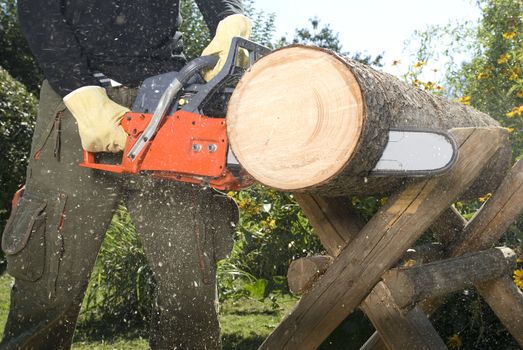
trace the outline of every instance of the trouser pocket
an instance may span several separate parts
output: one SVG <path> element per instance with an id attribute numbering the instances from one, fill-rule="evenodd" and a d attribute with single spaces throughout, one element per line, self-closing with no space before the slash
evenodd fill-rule
<path id="1" fill-rule="evenodd" d="M 46 225 L 46 214 L 47 200 L 38 198 L 26 192 L 20 199 L 4 230 L 2 238 L 2 249 L 6 255 L 7 263 L 7 272 L 14 277 L 22 280 L 31 281 L 37 281 L 42 277 L 45 267 L 46 245 L 45 237 Z"/>
<path id="2" fill-rule="evenodd" d="M 37 288 L 46 288 L 48 298 L 54 298 L 56 294 L 56 283 L 64 250 L 64 242 L 62 234 L 65 220 L 65 208 L 67 196 L 61 192 L 44 193 L 41 191 L 30 188 L 24 191 L 9 219 L 2 236 L 2 249 L 6 256 L 8 273 L 17 279 L 32 282 L 38 282 Z"/>

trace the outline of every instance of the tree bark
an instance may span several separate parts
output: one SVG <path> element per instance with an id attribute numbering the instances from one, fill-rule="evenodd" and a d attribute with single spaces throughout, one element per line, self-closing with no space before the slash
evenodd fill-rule
<path id="1" fill-rule="evenodd" d="M 229 103 L 227 121 L 230 144 L 241 165 L 258 181 L 271 187 L 287 191 L 304 192 L 332 196 L 353 194 L 362 195 L 392 192 L 407 180 L 401 177 L 377 177 L 369 175 L 384 151 L 390 128 L 414 128 L 444 130 L 460 127 L 476 127 L 499 126 L 497 122 L 487 115 L 469 107 L 440 98 L 403 82 L 392 76 L 350 59 L 340 57 L 330 51 L 298 45 L 294 45 L 274 52 L 260 59 L 241 79 Z M 508 168 L 510 160 L 510 147 L 505 144 L 487 167 L 479 182 L 474 185 L 474 195 L 483 194 L 496 188 Z"/>
<path id="2" fill-rule="evenodd" d="M 394 298 L 398 307 L 402 309 L 412 306 L 425 299 L 445 296 L 455 291 L 473 287 L 476 283 L 482 283 L 511 273 L 516 266 L 516 255 L 511 249 L 504 247 L 473 253 L 463 256 L 408 268 L 398 268 L 387 271 L 382 277 Z"/>

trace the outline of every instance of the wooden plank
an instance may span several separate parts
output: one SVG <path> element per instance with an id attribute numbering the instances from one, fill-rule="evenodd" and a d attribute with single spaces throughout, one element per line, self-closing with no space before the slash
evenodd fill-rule
<path id="1" fill-rule="evenodd" d="M 507 329 L 523 349 L 523 294 L 508 275 L 488 283 L 478 284 L 476 287 L 480 294 L 489 305 Z"/>
<path id="2" fill-rule="evenodd" d="M 398 268 L 389 270 L 381 277 L 391 292 L 399 308 L 406 308 L 428 298 L 444 296 L 456 291 L 461 290 L 479 283 L 509 274 L 516 266 L 516 254 L 509 248 L 503 247 L 472 253 L 459 257 L 407 268 Z"/>
<path id="3" fill-rule="evenodd" d="M 446 247 L 456 240 L 463 231 L 467 223 L 467 222 L 459 212 L 452 206 L 451 206 L 432 224 L 430 228 L 435 235 L 442 244 Z"/>
<path id="4" fill-rule="evenodd" d="M 471 251 L 488 249 L 495 245 L 508 228 L 518 217 L 523 211 L 523 160 L 519 160 L 511 169 L 504 180 L 493 195 L 482 207 L 475 215 L 466 226 L 461 236 L 463 238 L 449 249 L 449 256 L 458 256 Z"/>
<path id="5" fill-rule="evenodd" d="M 292 194 L 308 218 L 316 233 L 329 255 L 334 257 L 338 255 L 342 248 L 346 246 L 354 238 L 364 225 L 362 220 L 355 211 L 349 198 L 339 197 L 335 197 L 331 198 L 318 195 L 312 195 L 297 193 Z"/>
<path id="6" fill-rule="evenodd" d="M 422 310 L 416 307 L 404 312 L 399 308 L 391 292 L 385 283 L 379 282 L 363 302 L 361 308 L 372 321 L 385 343 L 387 349 L 422 349 L 439 350 L 447 348 L 427 317 Z"/>
<path id="7" fill-rule="evenodd" d="M 332 265 L 308 294 L 304 295 L 294 310 L 261 345 L 260 349 L 316 349 L 338 324 L 360 304 L 385 271 L 389 269 L 443 211 L 451 205 L 472 183 L 480 173 L 483 167 L 495 153 L 506 136 L 506 131 L 500 128 L 467 128 L 452 130 L 460 146 L 460 156 L 454 168 L 445 175 L 411 184 L 402 192 L 390 198 L 389 202 L 379 210 L 350 245 L 345 247 Z M 491 142 L 485 143 L 486 138 Z"/>
<path id="8" fill-rule="evenodd" d="M 300 294 L 304 293 L 311 288 L 315 280 L 326 271 L 328 267 L 332 264 L 333 260 L 332 256 L 310 256 L 295 260 L 290 264 L 287 275 L 287 278 L 289 289 L 293 294 Z"/>

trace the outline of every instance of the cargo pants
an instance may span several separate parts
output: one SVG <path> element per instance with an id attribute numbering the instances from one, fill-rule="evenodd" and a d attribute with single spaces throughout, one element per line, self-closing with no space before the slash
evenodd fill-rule
<path id="1" fill-rule="evenodd" d="M 210 189 L 204 189 L 187 184 L 155 179 L 149 176 L 121 176 L 79 167 L 83 153 L 75 121 L 59 97 L 45 81 L 40 94 L 40 104 L 27 173 L 26 188 L 11 216 L 2 237 L 2 246 L 8 262 L 7 271 L 16 279 L 12 288 L 9 314 L 0 350 L 29 349 L 69 349 L 86 287 L 106 230 L 119 203 L 124 200 L 138 232 L 157 284 L 156 306 L 151 317 L 150 344 L 152 349 L 217 349 L 221 347 L 216 305 L 215 262 L 229 254 L 232 244 L 232 226 L 238 219 L 237 207 L 232 200 Z M 136 94 L 136 90 L 121 87 L 108 89 L 109 97 L 123 105 L 130 106 Z"/>

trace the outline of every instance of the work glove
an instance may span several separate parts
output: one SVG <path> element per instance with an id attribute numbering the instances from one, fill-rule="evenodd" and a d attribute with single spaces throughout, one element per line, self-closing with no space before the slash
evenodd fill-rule
<path id="1" fill-rule="evenodd" d="M 118 104 L 109 99 L 104 88 L 97 86 L 86 86 L 73 91 L 65 96 L 63 101 L 78 123 L 79 132 L 83 149 L 92 152 L 118 152 L 123 150 L 125 146 L 127 135 L 120 125 L 120 121 L 125 113 L 129 111 L 129 109 Z"/>
<path id="2" fill-rule="evenodd" d="M 204 80 L 208 81 L 215 77 L 224 66 L 230 50 L 231 41 L 235 37 L 240 37 L 248 39 L 250 36 L 252 27 L 251 22 L 246 16 L 240 14 L 236 14 L 227 17 L 220 21 L 217 27 L 216 34 L 208 46 L 202 51 L 202 56 L 214 55 L 218 55 L 219 59 L 217 63 L 213 69 L 204 72 Z M 247 57 L 245 50 L 241 49 L 238 55 L 239 61 L 237 64 L 245 64 Z"/>

